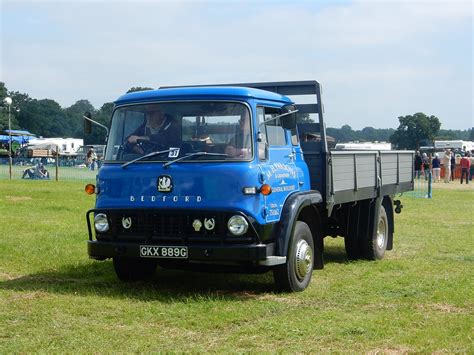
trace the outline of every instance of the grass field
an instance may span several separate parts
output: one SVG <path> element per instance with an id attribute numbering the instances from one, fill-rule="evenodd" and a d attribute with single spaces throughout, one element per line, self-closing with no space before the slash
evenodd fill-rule
<path id="1" fill-rule="evenodd" d="M 90 182 L 95 182 L 95 177 L 97 173 L 97 170 L 93 171 L 85 167 L 81 167 L 77 166 L 73 167 L 59 166 L 58 169 L 58 181 L 69 180 L 78 180 Z M 28 168 L 34 167 L 34 165 L 30 164 L 25 166 L 15 165 L 12 166 L 12 179 L 15 180 L 21 179 L 25 169 Z M 4 164 L 0 164 L 0 179 L 9 179 L 9 166 Z M 50 176 L 51 181 L 56 179 L 56 166 L 50 164 L 46 166 Z"/>
<path id="2" fill-rule="evenodd" d="M 93 197 L 83 194 L 83 184 L 72 182 L 0 180 L 0 353 L 55 352 L 93 353 L 110 352 L 322 352 L 474 352 L 474 310 L 473 185 L 435 184 L 433 200 L 402 196 L 403 214 L 397 215 L 394 248 L 381 262 L 347 262 L 342 238 L 326 240 L 326 266 L 324 270 L 314 271 L 312 283 L 304 293 L 274 294 L 271 275 L 231 275 L 190 273 L 160 270 L 151 282 L 126 285 L 117 281 L 110 261 L 98 262 L 87 259 L 85 211 L 93 206 Z"/>

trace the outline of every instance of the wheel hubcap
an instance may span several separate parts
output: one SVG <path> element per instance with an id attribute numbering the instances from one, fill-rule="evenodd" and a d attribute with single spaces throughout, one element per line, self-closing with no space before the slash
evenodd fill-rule
<path id="1" fill-rule="evenodd" d="M 384 219 L 380 219 L 378 224 L 377 231 L 377 238 L 376 242 L 379 249 L 383 248 L 385 243 L 386 237 L 386 232 L 387 234 L 386 227 L 386 223 Z"/>
<path id="2" fill-rule="evenodd" d="M 313 253 L 311 248 L 309 244 L 304 240 L 300 240 L 296 247 L 296 253 L 295 264 L 296 274 L 300 282 L 306 275 L 312 271 L 313 257 Z"/>

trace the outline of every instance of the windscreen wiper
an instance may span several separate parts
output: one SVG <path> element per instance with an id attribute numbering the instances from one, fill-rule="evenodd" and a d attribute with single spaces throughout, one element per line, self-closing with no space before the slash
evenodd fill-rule
<path id="1" fill-rule="evenodd" d="M 183 156 L 171 161 L 164 163 L 163 166 L 165 168 L 172 164 L 173 164 L 182 160 L 183 160 L 196 156 L 201 156 L 205 155 L 210 156 L 219 156 L 230 157 L 226 154 L 220 153 L 210 153 L 202 151 L 203 152 L 199 152 L 189 153 Z"/>
<path id="2" fill-rule="evenodd" d="M 161 151 L 157 151 L 149 153 L 145 155 L 132 160 L 121 165 L 122 168 L 125 168 L 129 165 L 141 160 L 158 155 L 166 153 L 168 153 L 171 151 L 176 149 L 169 149 L 167 150 Z"/>

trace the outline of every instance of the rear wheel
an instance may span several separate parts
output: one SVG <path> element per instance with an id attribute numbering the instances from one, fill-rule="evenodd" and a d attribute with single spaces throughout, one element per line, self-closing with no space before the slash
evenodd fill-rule
<path id="1" fill-rule="evenodd" d="M 307 224 L 301 221 L 297 221 L 295 227 L 291 240 L 287 256 L 287 260 L 285 264 L 279 265 L 274 268 L 273 272 L 276 288 L 280 290 L 293 292 L 305 290 L 310 282 L 314 264 L 314 244 L 311 231 Z"/>
<path id="2" fill-rule="evenodd" d="M 372 238 L 367 239 L 366 251 L 364 256 L 368 259 L 373 260 L 378 260 L 383 258 L 387 248 L 387 244 L 389 236 L 389 224 L 387 215 L 383 203 L 380 207 L 378 216 L 375 220 L 376 225 L 373 233 Z"/>
<path id="3" fill-rule="evenodd" d="M 349 260 L 356 260 L 362 258 L 372 260 L 382 259 L 387 249 L 389 237 L 389 220 L 384 205 L 380 204 L 378 215 L 374 216 L 374 206 L 367 204 L 359 207 L 358 210 L 354 210 L 350 215 L 348 235 L 345 236 L 345 248 Z"/>
<path id="4" fill-rule="evenodd" d="M 150 279 L 154 274 L 156 270 L 157 264 L 156 260 L 148 259 L 131 258 L 123 257 L 114 257 L 113 262 L 114 268 L 117 276 L 121 281 L 130 282 Z"/>
<path id="5" fill-rule="evenodd" d="M 353 207 L 349 210 L 349 227 L 346 235 L 344 239 L 345 248 L 347 256 L 349 260 L 356 260 L 362 258 L 362 252 L 361 248 L 362 240 L 366 239 L 370 229 L 369 226 L 369 222 L 370 204 L 366 201 L 361 201 L 360 203 Z"/>

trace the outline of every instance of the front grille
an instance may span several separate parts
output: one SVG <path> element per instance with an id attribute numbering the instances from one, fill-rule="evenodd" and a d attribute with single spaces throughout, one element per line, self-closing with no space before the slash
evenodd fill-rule
<path id="1" fill-rule="evenodd" d="M 170 211 L 130 210 L 123 210 L 119 211 L 105 211 L 108 215 L 111 226 L 110 232 L 113 239 L 123 241 L 134 241 L 167 242 L 183 244 L 202 243 L 250 243 L 256 241 L 257 237 L 251 226 L 249 226 L 249 230 L 246 235 L 239 237 L 231 236 L 227 229 L 227 220 L 236 213 L 200 211 Z M 215 223 L 215 227 L 210 230 L 206 229 L 204 225 L 205 220 L 214 219 Z M 127 229 L 123 227 L 122 218 L 131 218 L 131 227 Z M 193 226 L 193 222 L 199 220 L 202 225 L 197 232 Z"/>

